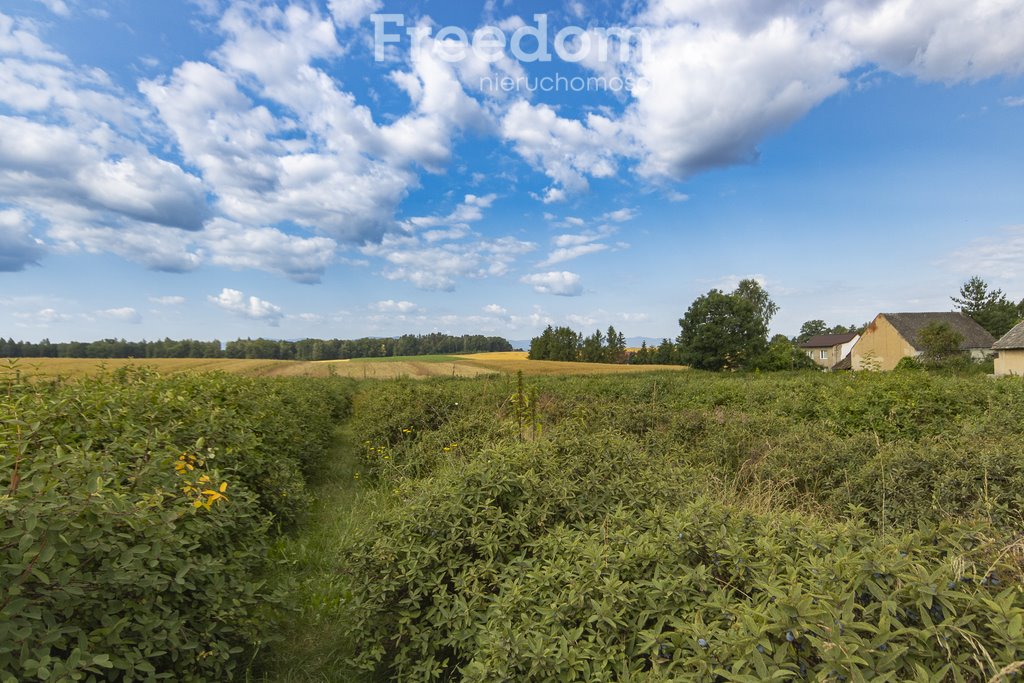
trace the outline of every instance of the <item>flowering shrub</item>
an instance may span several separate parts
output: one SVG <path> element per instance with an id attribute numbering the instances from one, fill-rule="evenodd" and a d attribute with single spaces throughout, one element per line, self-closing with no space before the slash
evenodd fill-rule
<path id="1" fill-rule="evenodd" d="M 0 382 L 0 680 L 226 680 L 235 669 L 241 653 L 260 639 L 264 625 L 256 611 L 277 598 L 258 578 L 266 565 L 272 524 L 295 519 L 305 495 L 302 469 L 314 468 L 327 449 L 335 419 L 347 410 L 347 387 L 329 382 L 258 380 L 218 375 L 159 377 L 147 371 L 131 370 L 73 383 L 21 383 L 12 374 Z"/>

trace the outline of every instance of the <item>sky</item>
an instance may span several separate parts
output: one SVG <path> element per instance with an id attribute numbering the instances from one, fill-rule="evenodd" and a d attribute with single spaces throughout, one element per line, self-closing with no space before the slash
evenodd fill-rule
<path id="1" fill-rule="evenodd" d="M 552 323 L 587 332 L 612 325 L 632 337 L 673 337 L 692 299 L 713 288 L 732 289 L 741 278 L 758 278 L 781 308 L 772 330 L 793 335 L 806 319 L 858 325 L 880 312 L 947 310 L 962 281 L 977 274 L 1018 301 L 1024 294 L 1024 0 L 632 0 L 625 2 L 474 0 L 4 0 L 0 5 L 0 336 L 36 341 L 177 338 L 349 338 L 435 332 L 530 338 Z"/>

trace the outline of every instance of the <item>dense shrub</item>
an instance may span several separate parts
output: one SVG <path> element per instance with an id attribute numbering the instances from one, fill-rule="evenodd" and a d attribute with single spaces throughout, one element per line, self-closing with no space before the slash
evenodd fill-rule
<path id="1" fill-rule="evenodd" d="M 263 628 L 256 610 L 276 598 L 261 582 L 271 525 L 296 518 L 306 494 L 302 470 L 314 468 L 328 446 L 335 420 L 348 409 L 347 388 L 334 382 L 259 380 L 218 375 L 159 377 L 147 371 L 132 370 L 74 383 L 24 384 L 9 376 L 0 386 L 0 606 L 0 680 L 222 680 L 229 677 L 242 650 L 257 641 Z"/>
<path id="2" fill-rule="evenodd" d="M 718 377 L 696 373 L 634 377 L 530 379 L 524 393 L 508 380 L 378 384 L 366 389 L 357 404 L 357 428 L 367 438 L 365 468 L 393 492 L 372 533 L 350 560 L 360 644 L 359 665 L 393 680 L 769 680 L 986 681 L 1024 656 L 1024 604 L 1019 567 L 1024 483 L 1024 382 L 914 373 Z M 523 430 L 513 396 L 530 395 L 536 429 Z"/>

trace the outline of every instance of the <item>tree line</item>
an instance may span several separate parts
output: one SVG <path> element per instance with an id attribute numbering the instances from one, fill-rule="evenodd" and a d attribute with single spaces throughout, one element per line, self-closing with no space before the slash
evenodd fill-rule
<path id="1" fill-rule="evenodd" d="M 587 338 L 568 327 L 553 327 L 549 324 L 541 335 L 532 339 L 528 358 L 532 360 L 545 360 L 602 363 L 624 363 L 627 359 L 626 341 L 623 333 L 616 331 L 614 326 L 609 326 L 607 333 L 597 330 Z"/>
<path id="2" fill-rule="evenodd" d="M 47 338 L 37 343 L 0 338 L 0 357 L 23 358 L 96 358 L 102 359 L 129 358 L 151 359 L 160 358 L 223 358 L 315 361 L 386 357 L 512 351 L 512 345 L 504 338 L 479 335 L 456 336 L 436 333 L 421 335 L 405 335 L 395 338 L 364 338 L 352 340 L 332 339 L 307 339 L 296 341 L 286 341 L 263 339 L 240 339 L 223 344 L 219 341 L 175 340 L 170 339 L 132 342 L 121 339 L 108 339 L 91 342 L 52 343 Z"/>
<path id="3" fill-rule="evenodd" d="M 697 298 L 679 321 L 680 333 L 674 340 L 664 339 L 657 347 L 648 347 L 645 341 L 638 350 L 626 350 L 623 335 L 610 327 L 606 335 L 598 331 L 588 338 L 567 327 L 549 327 L 531 342 L 530 359 L 608 363 L 685 365 L 698 369 L 717 371 L 787 370 L 817 367 L 799 345 L 815 336 L 832 334 L 863 333 L 869 324 L 831 325 L 820 319 L 805 321 L 797 335 L 791 338 L 784 335 L 769 336 L 770 322 L 779 310 L 767 291 L 756 280 L 746 279 L 730 292 L 714 289 Z M 973 277 L 961 287 L 959 296 L 951 297 L 958 310 L 971 317 L 998 339 L 1024 318 L 1024 300 L 1016 304 L 999 289 L 992 289 L 981 277 Z M 927 358 L 935 364 L 947 363 L 956 356 L 957 343 L 951 332 L 941 329 L 929 330 Z"/>

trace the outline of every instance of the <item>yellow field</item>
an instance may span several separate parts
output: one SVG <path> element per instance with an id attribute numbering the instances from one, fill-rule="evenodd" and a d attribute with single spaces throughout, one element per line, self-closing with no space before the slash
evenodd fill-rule
<path id="1" fill-rule="evenodd" d="M 513 374 L 520 370 L 528 375 L 602 374 L 664 370 L 680 370 L 679 366 L 629 366 L 528 360 L 526 352 L 509 352 L 453 356 L 451 361 L 434 359 L 427 361 L 410 358 L 381 360 L 361 359 L 354 361 L 296 361 L 213 359 L 19 359 L 16 365 L 24 375 L 38 377 L 77 377 L 131 365 L 152 367 L 162 373 L 221 371 L 249 376 L 274 377 L 308 376 L 323 377 L 334 375 L 359 379 L 390 379 L 402 377 L 419 378 L 438 376 L 471 377 L 495 373 Z"/>
<path id="2" fill-rule="evenodd" d="M 520 370 L 527 375 L 582 375 L 647 372 L 668 370 L 677 371 L 684 369 L 678 366 L 640 365 L 636 366 L 611 364 L 602 364 L 529 360 L 527 352 L 503 352 L 499 353 L 488 353 L 459 356 L 466 363 L 496 372 L 515 373 Z"/>

